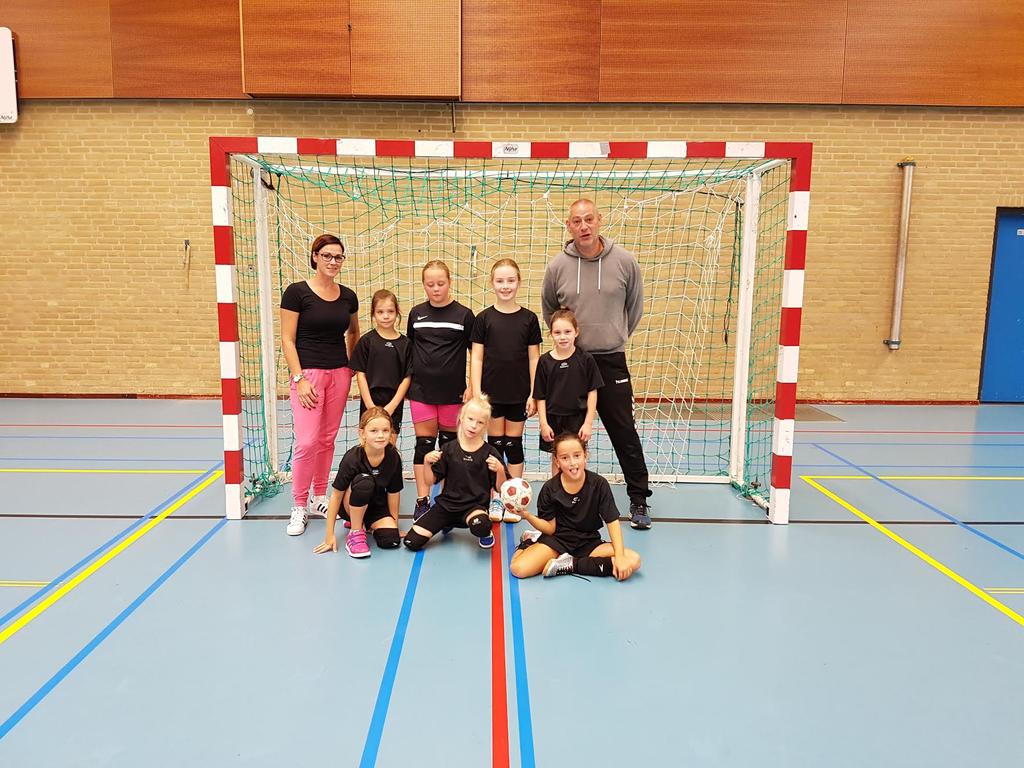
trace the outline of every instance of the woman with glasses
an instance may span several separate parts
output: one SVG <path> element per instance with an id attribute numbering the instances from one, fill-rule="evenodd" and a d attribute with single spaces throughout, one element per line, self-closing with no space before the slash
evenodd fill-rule
<path id="1" fill-rule="evenodd" d="M 305 531 L 310 505 L 322 516 L 327 512 L 327 487 L 333 460 L 334 444 L 350 389 L 352 372 L 347 365 L 359 335 L 358 298 L 350 288 L 334 282 L 346 259 L 342 242 L 335 235 L 323 234 L 312 243 L 310 261 L 314 274 L 310 279 L 289 285 L 281 299 L 281 328 L 283 352 L 290 372 L 290 393 L 295 441 L 292 463 L 292 484 L 293 504 L 287 529 L 288 535 L 300 535 Z"/>

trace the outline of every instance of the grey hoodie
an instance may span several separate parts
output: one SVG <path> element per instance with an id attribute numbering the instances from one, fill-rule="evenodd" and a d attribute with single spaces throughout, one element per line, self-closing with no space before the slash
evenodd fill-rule
<path id="1" fill-rule="evenodd" d="M 561 252 L 553 258 L 546 268 L 542 291 L 542 309 L 545 323 L 549 323 L 552 313 L 561 306 L 571 309 L 576 315 L 580 327 L 579 346 L 592 354 L 604 354 L 624 351 L 629 338 L 637 328 L 643 315 L 643 285 L 641 271 L 636 257 L 606 237 L 601 237 L 603 248 L 594 258 L 581 257 L 571 239 Z"/>

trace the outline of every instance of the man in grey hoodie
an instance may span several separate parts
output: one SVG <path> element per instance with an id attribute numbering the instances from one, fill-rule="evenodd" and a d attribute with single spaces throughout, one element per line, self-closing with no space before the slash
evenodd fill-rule
<path id="1" fill-rule="evenodd" d="M 625 477 L 630 504 L 631 527 L 643 530 L 651 527 L 650 509 L 647 500 L 651 494 L 647 465 L 633 415 L 633 391 L 625 354 L 626 344 L 643 316 L 643 284 L 639 265 L 635 256 L 600 235 L 601 215 L 593 201 L 581 198 L 570 206 L 567 227 L 572 238 L 547 266 L 542 288 L 542 308 L 545 322 L 549 324 L 552 313 L 561 307 L 573 310 L 581 330 L 576 344 L 594 356 L 605 385 L 598 390 L 597 410 L 611 441 Z"/>

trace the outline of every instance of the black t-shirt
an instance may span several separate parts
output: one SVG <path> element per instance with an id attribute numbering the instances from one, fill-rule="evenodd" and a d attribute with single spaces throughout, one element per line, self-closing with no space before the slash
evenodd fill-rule
<path id="1" fill-rule="evenodd" d="M 402 474 L 402 461 L 399 453 L 395 447 L 388 445 L 384 451 L 384 457 L 377 467 L 371 465 L 362 446 L 355 446 L 347 451 L 341 459 L 332 487 L 341 492 L 346 491 L 357 474 L 368 474 L 374 479 L 375 487 L 370 503 L 371 506 L 379 506 L 386 503 L 388 493 L 400 493 L 404 486 Z"/>
<path id="2" fill-rule="evenodd" d="M 590 533 L 601 530 L 604 524 L 617 520 L 620 516 L 606 478 L 587 469 L 583 484 L 578 493 L 570 495 L 563 487 L 560 474 L 553 477 L 544 483 L 537 497 L 537 517 L 546 520 L 556 520 L 555 536 L 560 536 L 569 532 Z"/>
<path id="3" fill-rule="evenodd" d="M 454 301 L 442 307 L 436 307 L 427 302 L 415 306 L 409 314 L 407 334 L 412 346 L 413 378 L 408 395 L 410 399 L 436 405 L 461 403 L 466 386 L 466 352 L 469 347 L 474 319 L 473 312 L 458 302 Z"/>
<path id="4" fill-rule="evenodd" d="M 441 450 L 441 457 L 433 465 L 433 472 L 437 481 L 445 480 L 443 489 L 438 498 L 452 511 L 468 510 L 472 508 L 487 509 L 490 497 L 490 490 L 495 487 L 497 475 L 487 467 L 486 460 L 490 455 L 501 461 L 501 457 L 493 446 L 486 442 L 476 451 L 470 452 L 463 450 L 457 438 L 447 443 Z"/>
<path id="5" fill-rule="evenodd" d="M 345 336 L 352 316 L 358 314 L 359 304 L 356 294 L 344 285 L 340 286 L 339 297 L 333 301 L 327 301 L 319 297 L 304 280 L 289 285 L 281 298 L 281 308 L 299 313 L 295 344 L 302 369 L 335 369 L 343 367 L 348 363 Z"/>
<path id="6" fill-rule="evenodd" d="M 528 346 L 540 344 L 542 340 L 538 316 L 527 308 L 521 308 L 512 313 L 503 313 L 492 306 L 482 311 L 475 319 L 471 339 L 473 343 L 483 344 L 484 352 L 481 387 L 495 404 L 516 404 L 525 402 L 530 395 L 531 387 L 529 371 Z"/>
<path id="7" fill-rule="evenodd" d="M 603 386 L 604 382 L 593 358 L 588 352 L 577 347 L 573 354 L 565 360 L 559 360 L 553 357 L 550 352 L 541 355 L 537 368 L 534 386 L 534 398 L 544 401 L 546 412 L 551 414 L 565 416 L 577 414 L 586 410 L 588 393 Z"/>
<path id="8" fill-rule="evenodd" d="M 363 335 L 356 344 L 350 363 L 351 370 L 364 373 L 371 394 L 382 391 L 393 394 L 405 378 L 410 375 L 412 367 L 411 346 L 408 337 L 400 334 L 397 339 L 385 339 L 374 329 Z"/>

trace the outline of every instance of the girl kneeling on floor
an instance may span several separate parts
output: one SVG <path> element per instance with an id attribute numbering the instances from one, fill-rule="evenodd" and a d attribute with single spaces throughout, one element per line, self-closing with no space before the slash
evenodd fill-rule
<path id="1" fill-rule="evenodd" d="M 365 411 L 359 422 L 359 444 L 346 452 L 339 465 L 328 507 L 325 540 L 314 549 L 314 554 L 338 550 L 335 529 L 338 516 L 351 523 L 351 530 L 346 539 L 345 549 L 352 558 L 364 558 L 370 556 L 366 533 L 370 531 L 379 549 L 393 549 L 399 546 L 400 536 L 398 526 L 400 493 L 403 487 L 401 455 L 391 443 L 392 429 L 392 417 L 384 408 L 373 406 Z"/>
<path id="2" fill-rule="evenodd" d="M 587 451 L 584 443 L 577 434 L 565 433 L 554 437 L 552 451 L 559 473 L 544 484 L 537 498 L 537 516 L 527 511 L 522 515 L 537 529 L 524 531 L 519 548 L 513 555 L 510 568 L 512 575 L 518 578 L 532 577 L 542 573 L 546 577 L 570 574 L 589 576 L 613 576 L 622 582 L 640 568 L 640 557 L 636 552 L 624 547 L 617 508 L 608 483 L 603 477 L 586 469 Z M 603 525 L 607 526 L 611 544 L 602 540 L 599 532 Z"/>
<path id="3" fill-rule="evenodd" d="M 491 548 L 494 544 L 491 521 L 487 511 L 492 489 L 498 489 L 508 475 L 494 446 L 485 441 L 492 408 L 485 396 L 471 398 L 461 409 L 458 416 L 456 439 L 448 442 L 441 449 L 429 452 L 424 458 L 425 467 L 432 470 L 435 481 L 444 481 L 443 489 L 429 510 L 416 520 L 405 536 L 404 541 L 406 547 L 414 551 L 419 550 L 439 531 L 447 532 L 452 528 L 468 528 L 479 540 L 480 548 Z"/>

